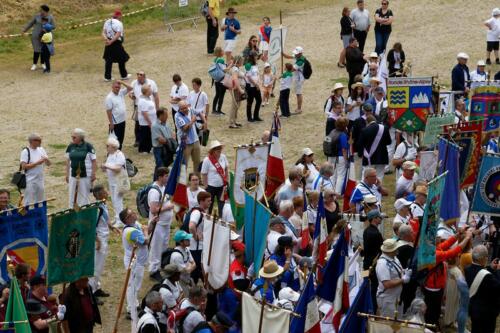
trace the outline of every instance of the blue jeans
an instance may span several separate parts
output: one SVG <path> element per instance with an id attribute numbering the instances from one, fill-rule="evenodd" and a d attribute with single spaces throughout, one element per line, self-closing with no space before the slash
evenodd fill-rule
<path id="1" fill-rule="evenodd" d="M 465 327 L 468 317 L 469 293 L 469 289 L 465 280 L 463 279 L 456 279 L 457 287 L 459 294 L 459 308 L 457 314 L 457 327 L 458 325 L 457 333 L 465 333 Z"/>
<path id="2" fill-rule="evenodd" d="M 375 52 L 380 55 L 381 54 L 386 50 L 386 48 L 391 32 L 385 32 L 375 31 L 375 37 L 376 43 Z"/>

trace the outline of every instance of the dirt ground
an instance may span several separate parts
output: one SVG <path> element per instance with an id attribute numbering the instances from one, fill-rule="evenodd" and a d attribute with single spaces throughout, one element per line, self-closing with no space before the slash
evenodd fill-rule
<path id="1" fill-rule="evenodd" d="M 30 55 L 23 56 L 15 65 L 0 65 L 2 101 L 0 105 L 0 136 L 2 151 L 0 155 L 0 184 L 7 186 L 11 173 L 15 170 L 21 149 L 26 143 L 26 138 L 32 131 L 43 135 L 43 144 L 54 164 L 46 171 L 46 193 L 57 199 L 51 203 L 51 211 L 65 207 L 67 202 L 67 187 L 64 181 L 64 153 L 72 128 L 79 127 L 87 130 L 88 140 L 96 147 L 99 165 L 104 159 L 107 134 L 107 120 L 103 104 L 104 98 L 110 90 L 110 84 L 103 82 L 102 43 L 97 38 L 92 46 L 80 46 L 77 41 L 60 45 L 57 55 L 52 58 L 53 70 L 50 75 L 42 75 L 41 71 L 30 72 Z M 485 29 L 482 22 L 490 16 L 491 9 L 499 3 L 492 1 L 420 0 L 391 2 L 390 6 L 395 14 L 395 20 L 389 45 L 401 40 L 408 60 L 413 63 L 413 76 L 438 76 L 442 84 L 449 84 L 451 70 L 458 52 L 465 51 L 471 56 L 470 69 L 474 69 L 476 61 L 484 57 L 485 41 Z M 281 143 L 287 166 L 293 165 L 303 147 L 311 147 L 317 154 L 318 163 L 324 159 L 321 149 L 325 118 L 321 109 L 335 81 L 346 82 L 346 71 L 336 66 L 341 47 L 339 21 L 342 4 L 316 6 L 316 0 L 300 1 L 311 9 L 285 13 L 284 23 L 289 29 L 286 48 L 289 52 L 297 45 L 303 46 L 313 68 L 313 76 L 304 86 L 304 114 L 282 121 Z M 127 65 L 130 74 L 142 69 L 158 83 L 161 105 L 167 106 L 173 73 L 180 73 L 188 86 L 192 77 L 202 77 L 204 90 L 213 98 L 214 92 L 210 87 L 207 69 L 212 58 L 206 57 L 205 27 L 202 21 L 198 29 L 187 29 L 169 33 L 164 28 L 137 35 L 127 35 L 125 47 L 132 58 Z M 259 140 L 262 131 L 271 127 L 272 106 L 266 106 L 261 111 L 262 123 L 246 123 L 243 104 L 239 114 L 243 127 L 237 130 L 228 130 L 228 117 L 210 117 L 211 139 L 216 139 L 226 144 L 225 152 L 232 164 L 234 160 L 233 146 Z M 110 332 L 113 326 L 116 308 L 124 277 L 120 239 L 113 235 L 103 280 L 103 288 L 112 294 L 101 309 L 104 322 L 101 332 Z M 133 147 L 132 123 L 128 121 L 124 149 L 124 153 L 135 162 L 140 171 L 132 181 L 133 190 L 150 181 L 153 162 L 153 156 L 139 155 Z M 242 50 L 251 34 L 256 34 L 261 21 L 247 18 L 245 11 L 240 10 L 243 33 L 239 39 L 237 49 Z M 374 50 L 374 34 L 370 31 L 364 52 Z M 245 7 L 253 17 L 265 9 L 250 4 Z M 367 7 L 372 14 L 379 5 L 378 1 L 367 1 Z M 135 207 L 135 193 L 130 192 L 126 201 L 131 207 Z M 129 321 L 122 319 L 119 332 L 130 330 Z M 386 200 L 384 209 L 392 216 L 392 201 Z M 106 183 L 105 175 L 98 170 L 98 182 Z M 386 179 L 386 185 L 394 187 L 394 175 Z M 275 27 L 278 21 L 277 13 L 269 13 Z M 141 295 L 151 283 L 146 276 Z M 229 103 L 226 95 L 223 111 L 228 111 Z M 295 110 L 295 98 L 292 94 L 290 107 Z M 500 69 L 494 66 L 490 69 L 494 73 Z M 282 1 L 284 8 L 290 2 Z M 115 66 L 114 74 L 119 75 Z"/>

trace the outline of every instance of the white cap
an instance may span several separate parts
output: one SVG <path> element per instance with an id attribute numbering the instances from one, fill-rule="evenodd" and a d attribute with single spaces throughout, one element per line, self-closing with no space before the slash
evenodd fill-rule
<path id="1" fill-rule="evenodd" d="M 486 64 L 484 60 L 480 60 L 477 62 L 477 66 L 486 66 Z"/>
<path id="2" fill-rule="evenodd" d="M 367 195 L 363 196 L 363 202 L 369 204 L 374 204 L 378 202 L 377 196 L 370 194 Z"/>
<path id="3" fill-rule="evenodd" d="M 369 56 L 369 58 L 378 58 L 378 53 L 376 52 L 371 52 Z"/>
<path id="4" fill-rule="evenodd" d="M 240 235 L 234 231 L 232 229 L 230 235 L 230 240 L 233 241 L 238 240 L 240 237 Z"/>
<path id="5" fill-rule="evenodd" d="M 494 8 L 492 11 L 492 16 L 496 16 L 500 15 L 500 8 Z"/>
<path id="6" fill-rule="evenodd" d="M 469 58 L 469 57 L 465 52 L 461 52 L 457 54 L 457 59 L 464 59 L 468 60 Z"/>
<path id="7" fill-rule="evenodd" d="M 292 51 L 293 55 L 303 54 L 301 53 L 303 53 L 303 48 L 299 46 L 298 46 Z"/>
<path id="8" fill-rule="evenodd" d="M 287 300 L 293 302 L 297 302 L 300 296 L 301 295 L 297 292 L 296 292 L 289 287 L 284 287 L 286 288 L 281 289 L 278 296 L 280 300 Z"/>
<path id="9" fill-rule="evenodd" d="M 309 156 L 315 153 L 309 148 L 304 148 L 302 152 L 302 155 Z"/>
<path id="10" fill-rule="evenodd" d="M 264 64 L 264 68 L 272 67 L 271 66 L 271 64 L 267 62 Z"/>
<path id="11" fill-rule="evenodd" d="M 345 88 L 343 84 L 339 82 L 335 83 L 335 84 L 332 90 L 334 91 L 338 89 L 342 89 Z"/>
<path id="12" fill-rule="evenodd" d="M 409 201 L 403 198 L 399 198 L 401 199 L 396 200 L 394 204 L 396 211 L 398 211 L 404 207 L 406 206 L 410 206 L 412 202 Z"/>

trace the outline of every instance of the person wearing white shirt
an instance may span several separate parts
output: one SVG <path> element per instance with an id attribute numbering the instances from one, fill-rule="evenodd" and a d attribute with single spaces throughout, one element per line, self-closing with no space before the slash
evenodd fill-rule
<path id="1" fill-rule="evenodd" d="M 138 106 L 139 136 L 139 144 L 138 151 L 141 153 L 150 153 L 152 146 L 151 129 L 153 125 L 157 120 L 156 109 L 155 104 L 152 98 L 152 88 L 148 85 L 143 85 L 141 90 L 143 94 L 139 97 Z"/>
<path id="2" fill-rule="evenodd" d="M 395 201 L 394 206 L 396 211 L 396 215 L 393 220 L 393 225 L 398 224 L 408 224 L 411 216 L 410 213 L 410 206 L 413 203 L 403 198 L 400 198 Z"/>
<path id="3" fill-rule="evenodd" d="M 198 207 L 198 202 L 197 197 L 199 192 L 204 192 L 205 190 L 199 186 L 200 180 L 198 173 L 193 172 L 188 175 L 189 186 L 187 188 L 188 205 L 188 209 L 190 210 L 194 207 Z"/>
<path id="4" fill-rule="evenodd" d="M 483 23 L 488 28 L 487 35 L 487 45 L 486 60 L 486 64 L 491 65 L 490 55 L 493 50 L 495 55 L 497 65 L 500 64 L 499 54 L 498 52 L 499 48 L 500 30 L 500 9 L 495 7 L 492 11 L 492 17 Z"/>
<path id="5" fill-rule="evenodd" d="M 134 131 L 135 137 L 135 141 L 134 146 L 137 147 L 139 143 L 139 126 L 137 109 L 139 98 L 142 94 L 142 87 L 145 83 L 150 86 L 152 91 L 152 95 L 154 99 L 156 109 L 159 109 L 160 103 L 157 84 L 152 79 L 146 78 L 146 73 L 143 71 L 138 71 L 137 74 L 137 80 L 132 81 L 131 85 L 133 89 L 132 93 L 130 95 L 134 102 L 134 112 L 132 117 L 135 122 Z"/>
<path id="6" fill-rule="evenodd" d="M 179 284 L 180 274 L 181 272 L 179 268 L 176 264 L 167 264 L 163 270 L 165 277 L 159 290 L 163 301 L 164 309 L 162 310 L 169 310 L 175 307 L 178 303 L 181 297 L 182 291 L 181 287 Z"/>
<path id="7" fill-rule="evenodd" d="M 175 115 L 179 110 L 179 101 L 186 101 L 189 95 L 189 89 L 187 85 L 182 82 L 182 77 L 178 74 L 174 74 L 172 79 L 173 79 L 174 84 L 171 89 L 170 96 L 170 102 L 172 109 L 172 119 L 175 119 Z"/>
<path id="8" fill-rule="evenodd" d="M 425 206 L 427 198 L 427 195 L 428 191 L 426 186 L 420 185 L 422 186 L 417 186 L 415 192 L 415 198 L 414 202 L 410 205 L 410 209 L 412 217 L 417 218 L 422 217 L 424 214 Z"/>
<path id="9" fill-rule="evenodd" d="M 417 156 L 417 149 L 418 145 L 417 144 L 414 135 L 411 133 L 402 132 L 402 140 L 396 148 L 393 156 L 392 163 L 396 170 L 396 180 L 400 177 L 402 173 L 402 166 L 404 162 L 409 161 L 414 161 Z"/>
<path id="10" fill-rule="evenodd" d="M 304 148 L 302 152 L 302 158 L 297 162 L 296 166 L 302 170 L 303 179 L 303 183 L 305 183 L 305 190 L 311 190 L 314 181 L 319 174 L 318 168 L 314 162 L 314 152 L 309 148 Z"/>
<path id="11" fill-rule="evenodd" d="M 126 111 L 125 96 L 128 92 L 132 91 L 132 87 L 124 82 L 119 80 L 115 80 L 112 84 L 111 92 L 106 96 L 105 101 L 105 106 L 109 123 L 109 133 L 114 133 L 118 140 L 120 145 L 119 148 L 122 149 L 125 134 L 126 118 Z M 121 85 L 124 85 L 125 87 L 121 89 Z"/>
<path id="12" fill-rule="evenodd" d="M 457 231 L 454 225 L 452 224 L 456 223 L 453 221 L 449 223 L 445 223 L 441 218 L 436 233 L 436 238 L 440 238 L 440 241 L 444 241 L 450 238 L 450 237 L 454 237 L 457 235 Z"/>
<path id="13" fill-rule="evenodd" d="M 228 178 L 229 173 L 228 168 L 229 164 L 226 157 L 222 152 L 223 146 L 218 140 L 213 140 L 210 145 L 207 157 L 203 160 L 201 170 L 201 175 L 203 183 L 206 187 L 206 191 L 211 194 L 212 202 L 207 212 L 212 213 L 213 204 L 217 198 L 219 216 L 222 213 L 227 190 Z"/>
<path id="14" fill-rule="evenodd" d="M 212 204 L 211 194 L 204 191 L 199 193 L 197 197 L 199 205 L 194 209 L 192 209 L 189 218 L 189 232 L 193 235 L 193 239 L 191 240 L 189 248 L 192 256 L 196 264 L 196 268 L 192 271 L 191 276 L 194 282 L 197 283 L 200 278 L 202 278 L 201 264 L 203 244 L 204 213 L 208 211 L 209 208 Z"/>
<path id="15" fill-rule="evenodd" d="M 161 166 L 157 171 L 157 180 L 153 183 L 152 187 L 148 193 L 148 204 L 150 208 L 149 215 L 149 220 L 150 229 L 154 231 L 151 236 L 150 242 L 149 263 L 149 269 L 150 277 L 160 282 L 162 279 L 160 271 L 161 267 L 161 257 L 163 252 L 165 252 L 168 246 L 170 235 L 170 228 L 173 216 L 173 210 L 174 206 L 165 192 L 165 187 L 168 181 L 169 169 Z"/>
<path id="16" fill-rule="evenodd" d="M 463 122 L 467 121 L 466 111 L 466 107 L 464 99 L 460 98 L 456 100 L 455 101 L 455 121 L 454 119 L 455 124 L 458 124 L 459 122 Z"/>
<path id="17" fill-rule="evenodd" d="M 114 211 L 115 213 L 115 224 L 119 224 L 119 214 L 123 209 L 123 197 L 124 193 L 119 190 L 119 179 L 121 173 L 126 173 L 125 165 L 126 161 L 124 154 L 119 149 L 119 142 L 113 138 L 109 138 L 106 143 L 107 151 L 107 158 L 105 162 L 101 167 L 102 171 L 106 172 L 108 180 L 108 184 Z"/>
<path id="18" fill-rule="evenodd" d="M 269 225 L 270 230 L 267 236 L 267 243 L 264 256 L 266 260 L 274 253 L 275 249 L 278 244 L 278 239 L 285 234 L 286 229 L 285 228 L 283 221 L 280 217 L 275 217 L 270 220 L 270 227 Z"/>
<path id="19" fill-rule="evenodd" d="M 36 134 L 31 134 L 28 138 L 29 145 L 21 151 L 20 161 L 20 165 L 26 176 L 26 188 L 24 192 L 24 204 L 28 205 L 45 200 L 44 181 L 44 165 L 50 166 L 51 163 L 45 150 L 41 146 L 42 139 L 40 135 Z"/>
<path id="20" fill-rule="evenodd" d="M 130 76 L 126 69 L 125 63 L 129 60 L 129 56 L 123 47 L 124 33 L 123 23 L 121 22 L 122 14 L 120 10 L 116 10 L 113 15 L 113 17 L 105 21 L 101 34 L 105 42 L 105 46 L 103 58 L 105 61 L 105 70 L 104 79 L 107 83 L 112 80 L 111 76 L 113 63 L 118 63 L 121 79 L 126 81 Z"/>
<path id="21" fill-rule="evenodd" d="M 415 179 L 416 179 L 415 174 L 415 170 L 417 167 L 416 163 L 412 161 L 405 161 L 402 166 L 402 174 L 397 180 L 396 184 L 395 199 L 403 198 L 413 193 L 414 189 Z"/>
<path id="22" fill-rule="evenodd" d="M 173 250 L 170 259 L 169 264 L 173 264 L 179 269 L 180 273 L 179 282 L 185 296 L 187 296 L 190 287 L 194 285 L 194 284 L 191 278 L 191 274 L 196 268 L 196 264 L 189 248 L 191 240 L 194 236 L 183 230 L 177 230 L 174 236 L 174 239 L 176 246 Z"/>
<path id="23" fill-rule="evenodd" d="M 196 131 L 202 143 L 203 131 L 207 130 L 208 126 L 208 119 L 207 117 L 209 113 L 209 100 L 207 94 L 203 91 L 201 89 L 202 82 L 200 78 L 193 78 L 192 83 L 193 90 L 189 94 L 187 101 L 191 108 L 195 111 L 196 117 Z"/>
<path id="24" fill-rule="evenodd" d="M 314 180 L 311 186 L 311 190 L 320 192 L 321 191 L 326 189 L 330 189 L 335 190 L 335 187 L 331 178 L 334 174 L 334 168 L 333 164 L 328 162 L 325 162 L 320 166 L 319 173 Z"/>
<path id="25" fill-rule="evenodd" d="M 199 324 L 207 320 L 203 314 L 205 311 L 207 299 L 207 292 L 203 287 L 199 286 L 194 286 L 189 289 L 189 298 L 182 301 L 180 305 L 180 310 L 185 309 L 190 307 L 195 308 L 185 318 L 183 324 L 183 333 L 192 333 L 195 327 Z"/>
<path id="26" fill-rule="evenodd" d="M 480 60 L 477 62 L 477 66 L 476 70 L 475 70 L 470 73 L 471 87 L 471 88 L 475 88 L 484 84 L 486 84 L 485 81 L 487 81 L 489 76 L 485 69 L 486 64 L 484 60 Z"/>

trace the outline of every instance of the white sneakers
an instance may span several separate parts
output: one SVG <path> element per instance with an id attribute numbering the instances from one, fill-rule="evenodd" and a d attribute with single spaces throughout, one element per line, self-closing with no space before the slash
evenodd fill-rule
<path id="1" fill-rule="evenodd" d="M 127 80 L 133 75 L 129 74 L 125 77 L 122 77 L 121 80 Z"/>
<path id="2" fill-rule="evenodd" d="M 31 71 L 35 71 L 37 69 L 37 65 L 35 64 L 33 64 L 30 69 Z"/>
<path id="3" fill-rule="evenodd" d="M 43 70 L 46 70 L 46 66 L 47 65 L 43 64 L 42 65 Z"/>

